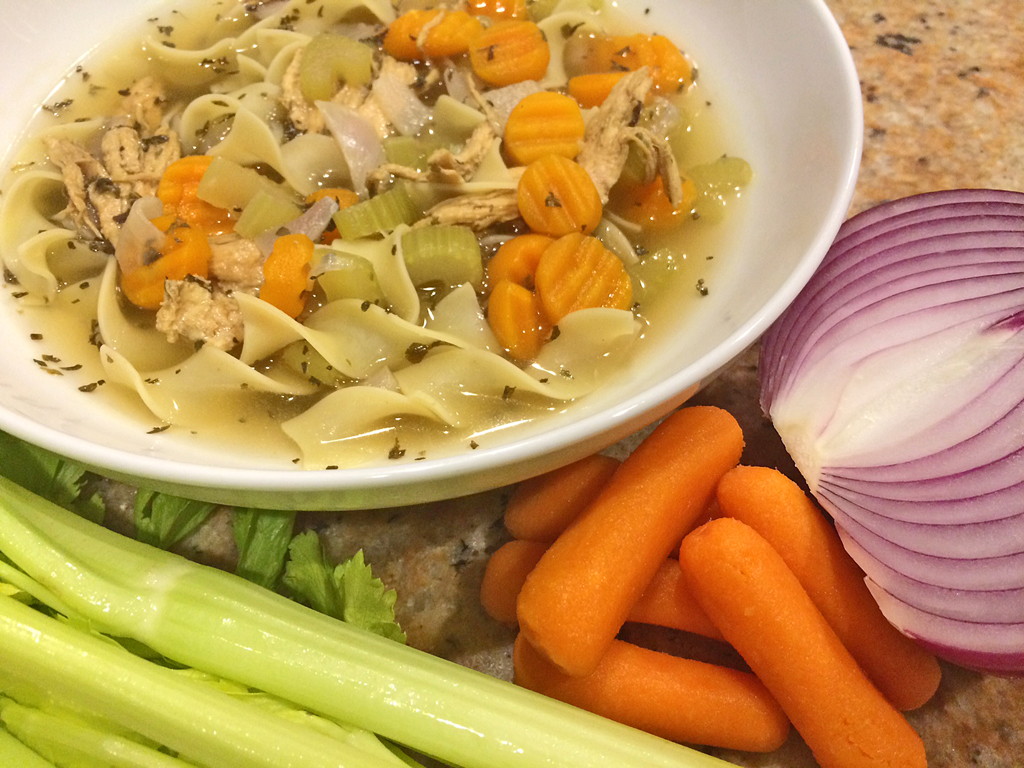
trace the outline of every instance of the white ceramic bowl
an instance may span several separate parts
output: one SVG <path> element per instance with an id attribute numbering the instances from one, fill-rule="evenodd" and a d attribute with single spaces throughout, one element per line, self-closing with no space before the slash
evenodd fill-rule
<path id="1" fill-rule="evenodd" d="M 699 64 L 703 86 L 726 101 L 742 144 L 737 153 L 749 160 L 757 175 L 746 193 L 746 210 L 729 236 L 727 264 L 716 275 L 714 289 L 683 327 L 663 332 L 622 376 L 515 442 L 450 457 L 383 467 L 310 471 L 247 465 L 246 457 L 224 456 L 149 434 L 113 415 L 91 413 L 59 377 L 40 376 L 27 333 L 14 332 L 18 318 L 10 290 L 0 293 L 4 353 L 0 381 L 0 429 L 77 460 L 112 477 L 218 502 L 281 508 L 335 509 L 379 507 L 449 498 L 515 482 L 606 447 L 669 412 L 752 343 L 795 297 L 821 260 L 845 216 L 854 187 L 861 153 L 862 117 L 858 79 L 845 40 L 823 0 L 646 0 L 644 23 L 682 42 Z M 16 144 L 26 122 L 54 85 L 85 53 L 148 17 L 165 4 L 156 0 L 7 0 L 0 24 L 0 154 Z"/>

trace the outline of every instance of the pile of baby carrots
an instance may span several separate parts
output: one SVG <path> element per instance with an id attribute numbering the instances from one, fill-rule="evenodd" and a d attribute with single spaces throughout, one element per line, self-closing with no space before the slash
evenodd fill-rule
<path id="1" fill-rule="evenodd" d="M 496 620 L 520 626 L 513 657 L 517 684 L 675 741 L 749 751 L 773 751 L 781 746 L 794 726 L 823 768 L 926 767 L 924 744 L 900 712 L 920 707 L 936 692 L 941 674 L 937 660 L 887 623 L 829 521 L 800 487 L 775 469 L 738 465 L 744 445 L 742 430 L 731 415 L 718 407 L 697 406 L 679 409 L 662 422 L 623 463 L 598 454 L 519 485 L 508 505 L 504 522 L 514 539 L 493 553 L 481 589 L 482 605 Z M 681 629 L 730 644 L 746 663 L 749 672 L 657 652 L 616 639 L 626 621 Z"/>

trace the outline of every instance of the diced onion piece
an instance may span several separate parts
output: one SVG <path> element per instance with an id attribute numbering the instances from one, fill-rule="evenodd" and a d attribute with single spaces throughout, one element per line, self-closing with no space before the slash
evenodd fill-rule
<path id="1" fill-rule="evenodd" d="M 340 146 L 347 165 L 354 189 L 362 198 L 367 194 L 366 180 L 369 173 L 385 162 L 385 154 L 381 140 L 372 125 L 354 110 L 338 103 L 319 101 L 317 105 L 323 115 L 328 129 Z"/>
<path id="2" fill-rule="evenodd" d="M 958 189 L 895 200 L 846 221 L 815 276 L 763 339 L 761 402 L 820 504 L 832 515 L 848 550 L 866 573 L 868 584 L 889 621 L 938 655 L 964 666 L 999 673 L 1024 674 L 1024 193 Z"/>
<path id="3" fill-rule="evenodd" d="M 432 110 L 421 101 L 414 90 L 396 76 L 383 72 L 373 83 L 372 92 L 381 109 L 398 132 L 405 136 L 417 136 L 432 118 Z"/>

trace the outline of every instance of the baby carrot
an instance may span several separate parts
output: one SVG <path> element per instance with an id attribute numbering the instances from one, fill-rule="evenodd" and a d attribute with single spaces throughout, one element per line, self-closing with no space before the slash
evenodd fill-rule
<path id="1" fill-rule="evenodd" d="M 686 536 L 680 549 L 680 566 L 693 595 L 784 710 L 823 768 L 926 768 L 926 758 L 922 740 L 900 714 L 870 682 L 781 557 L 755 530 L 735 519 L 717 518 Z"/>
<path id="2" fill-rule="evenodd" d="M 506 625 L 513 626 L 517 625 L 516 602 L 523 583 L 548 547 L 547 543 L 514 539 L 504 544 L 489 557 L 481 582 L 480 597 L 482 606 L 490 617 Z"/>
<path id="3" fill-rule="evenodd" d="M 559 155 L 547 154 L 529 164 L 520 178 L 517 188 L 517 202 L 520 213 L 532 231 L 555 237 L 575 233 L 589 234 L 597 227 L 601 220 L 603 208 L 600 195 L 589 173 L 574 161 Z"/>
<path id="4" fill-rule="evenodd" d="M 492 288 L 487 305 L 487 317 L 488 323 L 497 340 L 514 360 L 529 361 L 536 357 L 552 329 L 543 320 L 538 299 L 531 290 L 508 280 L 502 280 Z"/>
<path id="5" fill-rule="evenodd" d="M 773 751 L 781 746 L 789 733 L 790 723 L 776 701 L 753 674 L 651 650 L 618 640 L 613 641 L 592 673 L 581 677 L 568 676 L 553 666 L 519 634 L 513 649 L 514 680 L 518 685 L 673 741 L 760 752 Z"/>
<path id="6" fill-rule="evenodd" d="M 914 709 L 928 701 L 938 688 L 942 672 L 935 658 L 897 630 L 887 621 L 866 586 L 863 574 L 845 550 L 836 532 L 812 500 L 788 477 L 771 468 L 740 466 L 725 474 L 717 490 L 718 503 L 723 515 L 740 520 L 754 529 L 772 545 L 796 576 L 833 629 L 870 679 L 896 708 L 903 710 Z"/>
<path id="7" fill-rule="evenodd" d="M 525 96 L 512 110 L 506 124 L 503 137 L 505 151 L 516 165 L 527 165 L 546 154 L 556 154 L 569 159 L 574 159 L 579 152 L 585 129 L 584 119 L 578 103 L 570 96 L 550 91 L 542 91 Z"/>
<path id="8" fill-rule="evenodd" d="M 694 599 L 684 581 L 677 560 L 667 559 L 661 563 L 654 576 L 630 611 L 628 620 L 632 622 L 679 629 L 713 639 L 723 640 L 721 632 Z"/>
<path id="9" fill-rule="evenodd" d="M 509 18 L 497 21 L 483 30 L 472 39 L 469 48 L 470 63 L 475 74 L 483 81 L 494 86 L 504 86 L 527 80 L 541 80 L 546 73 L 550 60 L 550 48 L 542 31 L 533 21 Z"/>
<path id="10" fill-rule="evenodd" d="M 505 509 L 504 522 L 510 533 L 518 539 L 549 543 L 554 541 L 598 495 L 620 464 L 618 460 L 602 454 L 592 454 L 572 463 L 522 482 L 516 487 Z"/>
<path id="11" fill-rule="evenodd" d="M 537 265 L 545 249 L 554 242 L 554 238 L 534 233 L 526 233 L 512 238 L 503 243 L 488 263 L 486 269 L 488 285 L 494 286 L 502 280 L 507 280 L 532 290 Z"/>
<path id="12" fill-rule="evenodd" d="M 519 627 L 535 648 L 566 674 L 584 675 L 594 670 L 658 568 L 706 506 L 720 477 L 738 462 L 743 448 L 743 432 L 733 417 L 721 408 L 701 406 L 679 409 L 663 421 L 618 468 L 600 494 L 568 529 L 554 542 L 527 579 L 518 602 Z"/>
<path id="13" fill-rule="evenodd" d="M 665 560 L 627 617 L 627 621 L 682 630 L 717 640 L 723 640 L 721 633 L 691 596 L 682 579 L 682 575 L 677 560 Z M 481 585 L 481 603 L 488 615 L 500 622 L 513 627 L 517 624 L 516 608 L 518 596 L 526 579 L 548 547 L 548 543 L 514 539 L 502 546 L 488 559 Z"/>

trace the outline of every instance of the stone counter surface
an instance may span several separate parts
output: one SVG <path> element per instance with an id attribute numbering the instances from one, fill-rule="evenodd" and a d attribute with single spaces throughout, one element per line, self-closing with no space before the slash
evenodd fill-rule
<path id="1" fill-rule="evenodd" d="M 865 117 L 863 161 L 851 214 L 892 198 L 943 188 L 984 187 L 1024 190 L 1024 4 L 1019 0 L 827 0 L 850 45 L 862 82 Z M 362 547 L 378 575 L 399 593 L 398 615 L 414 646 L 506 678 L 511 674 L 510 653 L 514 632 L 485 617 L 476 597 L 487 556 L 509 537 L 500 518 L 511 488 L 501 490 L 423 507 L 334 515 L 303 515 L 300 524 L 321 530 L 331 557 L 339 559 Z M 922 736 L 932 768 L 1024 768 L 1024 679 L 996 678 L 945 665 L 943 682 L 935 699 L 907 717 Z M 757 404 L 757 350 L 753 348 L 693 401 L 720 405 L 738 416 L 749 444 L 743 462 L 778 467 L 795 476 L 795 470 Z M 817 763 L 795 733 L 781 750 L 766 756 L 722 751 L 719 755 L 738 765 L 765 768 L 812 768 Z M 201 559 L 231 561 L 230 510 L 223 510 L 186 545 L 189 553 Z M 631 640 L 682 653 L 714 657 L 714 650 L 687 637 L 627 627 L 624 633 Z M 641 435 L 613 447 L 612 452 L 624 457 Z M 129 509 L 130 497 L 121 496 L 121 511 Z"/>

